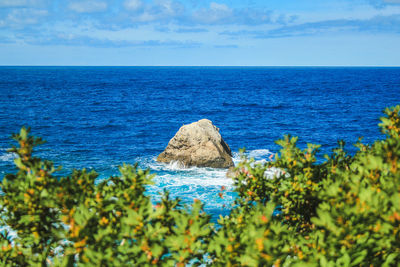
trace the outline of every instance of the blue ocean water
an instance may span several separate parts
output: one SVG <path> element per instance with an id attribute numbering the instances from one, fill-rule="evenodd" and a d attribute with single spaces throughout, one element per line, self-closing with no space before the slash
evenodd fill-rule
<path id="1" fill-rule="evenodd" d="M 34 134 L 45 138 L 48 142 L 39 149 L 40 155 L 62 166 L 65 174 L 74 168 L 91 168 L 99 172 L 101 180 L 118 172 L 118 164 L 138 162 L 142 168 L 149 168 L 156 174 L 155 185 L 149 188 L 149 193 L 157 199 L 157 192 L 167 189 L 175 196 L 182 198 L 184 203 L 190 203 L 196 197 L 206 203 L 205 209 L 213 214 L 226 214 L 235 196 L 232 192 L 232 183 L 223 170 L 202 168 L 181 169 L 176 166 L 156 163 L 155 158 L 166 146 L 180 126 L 205 118 L 212 120 L 234 153 L 234 158 L 237 163 L 239 149 L 245 147 L 251 156 L 262 159 L 279 150 L 274 142 L 285 134 L 300 135 L 300 145 L 311 142 L 323 145 L 320 153 L 329 153 L 340 138 L 346 140 L 350 151 L 356 151 L 351 145 L 363 136 L 363 142 L 370 143 L 381 136 L 377 125 L 384 107 L 400 104 L 400 68 L 262 67 L 0 67 L 0 180 L 6 172 L 14 171 L 13 156 L 5 151 L 12 143 L 10 135 L 24 125 L 31 127 Z M 218 197 L 222 185 L 229 189 L 224 199 Z"/>

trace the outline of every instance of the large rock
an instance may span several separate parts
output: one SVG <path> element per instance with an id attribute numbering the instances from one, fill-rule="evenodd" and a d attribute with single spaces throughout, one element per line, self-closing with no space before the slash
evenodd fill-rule
<path id="1" fill-rule="evenodd" d="M 157 157 L 157 161 L 169 163 L 173 161 L 177 161 L 188 167 L 192 166 L 220 168 L 228 168 L 234 165 L 232 159 L 231 151 L 229 147 L 222 138 L 217 127 L 213 125 L 211 121 L 206 119 L 203 119 L 187 125 L 183 125 L 175 135 L 169 142 L 165 150 Z"/>

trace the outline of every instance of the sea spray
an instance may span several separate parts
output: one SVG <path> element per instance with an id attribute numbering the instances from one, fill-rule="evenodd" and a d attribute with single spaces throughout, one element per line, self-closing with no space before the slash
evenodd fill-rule
<path id="1" fill-rule="evenodd" d="M 167 164 L 156 162 L 154 157 L 138 158 L 140 167 L 150 169 L 152 173 L 156 174 L 154 180 L 155 184 L 148 187 L 147 191 L 153 198 L 155 202 L 160 200 L 160 194 L 165 190 L 169 191 L 172 197 L 177 197 L 181 199 L 183 204 L 190 204 L 196 199 L 201 200 L 205 205 L 205 211 L 213 215 L 213 220 L 217 219 L 220 215 L 224 215 L 228 214 L 232 206 L 237 195 L 234 191 L 233 180 L 227 177 L 227 170 L 225 169 L 192 167 L 186 168 L 180 162 L 172 162 Z M 271 160 L 271 155 L 276 155 L 267 149 L 249 150 L 243 154 L 250 158 L 254 158 L 258 162 L 266 162 Z M 233 152 L 233 162 L 237 165 L 241 160 L 241 155 L 237 152 Z M 271 177 L 276 174 L 277 170 L 271 170 L 265 173 L 267 177 Z"/>

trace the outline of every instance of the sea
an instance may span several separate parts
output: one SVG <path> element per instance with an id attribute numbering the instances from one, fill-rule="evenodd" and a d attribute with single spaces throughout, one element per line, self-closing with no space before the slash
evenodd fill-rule
<path id="1" fill-rule="evenodd" d="M 46 139 L 47 143 L 37 148 L 36 155 L 52 161 L 63 169 L 57 175 L 67 175 L 74 169 L 90 169 L 99 173 L 98 182 L 118 173 L 118 165 L 138 163 L 140 168 L 150 169 L 154 176 L 154 185 L 148 186 L 147 193 L 156 203 L 165 189 L 189 206 L 196 198 L 203 202 L 205 211 L 212 215 L 213 221 L 220 216 L 228 214 L 235 197 L 232 179 L 226 177 L 226 170 L 207 168 L 182 168 L 177 164 L 161 164 L 155 160 L 181 126 L 206 118 L 210 120 L 220 129 L 220 133 L 233 152 L 233 159 L 236 164 L 240 162 L 240 149 L 245 147 L 247 156 L 262 162 L 279 152 L 279 146 L 274 142 L 287 134 L 299 137 L 299 146 L 305 149 L 307 142 L 322 145 L 319 155 L 323 161 L 323 154 L 329 154 L 339 140 L 345 140 L 348 153 L 356 153 L 354 145 L 362 136 L 362 143 L 371 143 L 384 137 L 377 126 L 385 108 L 400 104 L 400 68 L 390 67 L 56 67 L 13 67 L 1 66 L 0 71 L 0 180 L 8 173 L 16 172 L 13 162 L 15 155 L 6 151 L 15 144 L 9 137 L 23 126 L 31 127 L 31 133 Z M 222 189 L 223 197 L 219 197 Z"/>

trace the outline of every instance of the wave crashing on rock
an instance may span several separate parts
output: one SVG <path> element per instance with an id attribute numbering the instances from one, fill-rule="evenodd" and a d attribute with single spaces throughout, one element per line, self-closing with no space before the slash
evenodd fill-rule
<path id="1" fill-rule="evenodd" d="M 224 140 L 219 132 L 219 130 L 209 119 L 203 119 L 187 125 L 183 125 L 169 142 L 165 150 L 157 157 L 157 161 L 168 163 L 172 161 L 179 161 L 186 167 L 194 166 L 201 167 L 224 168 L 228 168 L 234 166 L 231 150 Z"/>

